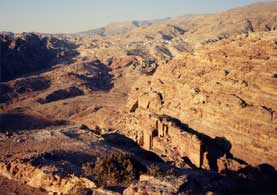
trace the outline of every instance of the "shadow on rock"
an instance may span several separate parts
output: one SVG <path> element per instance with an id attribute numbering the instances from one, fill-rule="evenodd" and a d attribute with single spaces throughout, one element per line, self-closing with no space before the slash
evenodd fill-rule
<path id="1" fill-rule="evenodd" d="M 77 73 L 71 73 L 69 74 L 75 76 L 81 80 L 85 81 L 86 83 L 85 85 L 90 89 L 94 91 L 99 91 L 97 90 L 105 91 L 109 91 L 113 86 L 113 76 L 110 72 L 113 70 L 99 60 L 97 60 L 93 62 L 86 65 L 85 67 L 88 72 L 90 72 L 89 76 L 87 75 L 80 75 Z"/>
<path id="2" fill-rule="evenodd" d="M 224 170 L 222 173 L 227 176 L 234 179 L 238 184 L 238 187 L 234 193 L 250 194 L 277 194 L 276 181 L 277 183 L 277 172 L 274 167 L 268 164 L 261 164 L 256 167 L 255 167 L 249 165 L 237 171 L 228 170 Z"/>
<path id="3" fill-rule="evenodd" d="M 1 55 L 1 65 L 0 63 L 2 69 L 0 77 L 0 82 L 4 81 L 8 81 L 24 75 L 36 73 L 39 71 L 44 71 L 48 69 L 53 65 L 60 63 L 68 64 L 73 62 L 74 57 L 80 54 L 75 50 L 78 46 L 71 42 L 65 39 L 61 39 L 55 38 L 51 36 L 42 36 L 32 33 L 23 33 L 18 36 L 14 36 L 0 35 Z"/>
<path id="4" fill-rule="evenodd" d="M 225 155 L 228 157 L 226 158 L 232 158 L 233 160 L 233 155 L 230 153 L 232 146 L 231 142 L 225 138 L 223 137 L 217 137 L 213 138 L 207 135 L 189 127 L 188 125 L 183 123 L 179 120 L 175 118 L 165 115 L 161 116 L 162 117 L 167 119 L 167 120 L 172 122 L 178 127 L 184 131 L 196 136 L 202 142 L 200 158 L 203 160 L 205 158 L 204 154 L 206 154 L 206 159 L 207 157 L 209 169 L 218 172 L 218 169 L 217 160 Z M 184 159 L 192 168 L 196 167 L 196 166 L 192 164 L 189 158 L 184 158 Z"/>
<path id="5" fill-rule="evenodd" d="M 84 92 L 80 89 L 76 87 L 70 87 L 66 89 L 63 89 L 57 90 L 53 92 L 48 95 L 43 99 L 43 98 L 38 99 L 37 101 L 42 104 L 48 103 L 60 100 L 71 98 L 84 95 Z"/>
<path id="6" fill-rule="evenodd" d="M 68 123 L 65 121 L 60 120 L 56 121 L 50 120 L 43 118 L 39 116 L 30 115 L 23 113 L 3 113 L 1 114 L 0 115 L 0 132 L 2 133 L 7 132 L 11 132 L 19 130 L 23 130 L 38 129 L 44 128 L 50 126 L 66 125 Z"/>
<path id="7" fill-rule="evenodd" d="M 154 153 L 143 149 L 135 142 L 131 139 L 121 134 L 117 133 L 110 133 L 112 134 L 107 134 L 103 135 L 104 141 L 106 143 L 112 146 L 133 154 L 134 154 L 135 157 L 138 158 L 143 161 L 147 161 L 151 161 L 151 163 L 156 162 L 163 162 L 163 161 L 159 156 Z M 147 162 L 145 163 L 148 164 Z"/>
<path id="8" fill-rule="evenodd" d="M 23 79 L 15 80 L 17 81 L 13 84 L 9 83 L 0 83 L 0 103 L 6 103 L 17 97 L 18 97 L 22 94 L 29 92 L 33 92 L 47 89 L 50 87 L 51 83 L 51 81 L 41 76 L 38 77 L 36 77 Z"/>
<path id="9" fill-rule="evenodd" d="M 81 152 L 61 151 L 53 151 L 51 152 L 45 153 L 38 156 L 34 158 L 30 161 L 33 166 L 38 167 L 48 167 L 53 168 L 53 173 L 62 176 L 73 175 L 80 176 L 83 174 L 82 165 L 87 162 L 95 162 L 96 158 L 95 157 Z"/>

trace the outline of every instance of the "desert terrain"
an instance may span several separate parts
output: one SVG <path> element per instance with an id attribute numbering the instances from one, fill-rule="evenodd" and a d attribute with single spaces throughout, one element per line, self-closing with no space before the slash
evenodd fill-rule
<path id="1" fill-rule="evenodd" d="M 0 32 L 0 61 L 1 65 L 0 92 L 0 194 L 37 195 L 55 194 L 60 195 L 118 194 L 133 195 L 216 194 L 276 194 L 277 169 L 277 2 L 258 3 L 213 14 L 199 15 L 189 15 L 157 20 L 119 22 L 110 24 L 102 28 L 71 34 L 18 33 Z"/>

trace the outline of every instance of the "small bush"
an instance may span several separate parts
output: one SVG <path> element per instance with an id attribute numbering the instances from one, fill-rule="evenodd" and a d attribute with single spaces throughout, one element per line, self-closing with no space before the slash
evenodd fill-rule
<path id="1" fill-rule="evenodd" d="M 85 162 L 87 163 L 82 164 L 83 175 L 87 177 L 89 177 L 93 175 L 94 171 L 95 164 L 94 166 L 94 164 L 90 162 Z"/>
<path id="2" fill-rule="evenodd" d="M 147 167 L 147 174 L 155 177 L 160 176 L 162 175 L 162 171 L 161 171 L 160 167 L 154 164 L 151 164 L 151 165 Z"/>
<path id="3" fill-rule="evenodd" d="M 176 174 L 176 169 L 173 167 L 162 170 L 160 167 L 155 164 L 151 164 L 151 165 L 147 167 L 147 174 L 155 177 L 165 176 L 174 175 Z"/>
<path id="4" fill-rule="evenodd" d="M 83 171 L 85 176 L 93 176 L 97 182 L 98 186 L 115 185 L 122 183 L 131 183 L 133 180 L 138 179 L 140 172 L 143 171 L 144 167 L 138 162 L 129 155 L 125 155 L 120 153 L 121 154 L 113 154 L 102 156 L 97 158 L 95 165 L 91 163 L 85 163 L 83 166 Z"/>

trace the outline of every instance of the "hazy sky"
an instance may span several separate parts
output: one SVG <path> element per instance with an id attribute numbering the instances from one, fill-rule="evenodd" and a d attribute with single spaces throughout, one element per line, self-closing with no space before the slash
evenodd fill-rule
<path id="1" fill-rule="evenodd" d="M 83 31 L 103 26 L 110 22 L 134 20 L 154 19 L 196 13 L 206 13 L 217 12 L 236 7 L 258 2 L 257 0 L 0 0 L 0 31 L 7 31 L 20 32 L 24 31 L 49 32 L 74 32 Z M 266 0 L 258 0 L 262 2 Z"/>

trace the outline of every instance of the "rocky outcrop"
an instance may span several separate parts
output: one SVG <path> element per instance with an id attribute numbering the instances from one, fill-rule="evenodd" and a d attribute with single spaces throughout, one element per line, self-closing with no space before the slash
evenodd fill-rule
<path id="1" fill-rule="evenodd" d="M 46 96 L 45 99 L 40 99 L 37 101 L 43 104 L 64 99 L 71 98 L 78 96 L 84 95 L 84 92 L 78 88 L 76 87 L 71 87 L 67 89 L 63 89 L 57 90 Z"/>
<path id="2" fill-rule="evenodd" d="M 204 173 L 197 171 L 188 171 L 183 173 L 178 176 L 174 175 L 170 175 L 162 177 L 155 177 L 147 175 L 141 175 L 139 181 L 130 185 L 127 189 L 124 190 L 123 195 L 162 195 L 183 194 L 181 195 L 190 194 L 202 194 L 217 193 L 222 194 L 220 193 L 227 194 L 232 193 L 232 190 L 235 190 L 236 186 L 237 185 L 230 180 L 216 174 Z"/>
<path id="3" fill-rule="evenodd" d="M 88 179 L 74 176 L 70 176 L 64 178 L 54 174 L 48 173 L 42 170 L 31 165 L 18 162 L 12 162 L 8 164 L 0 163 L 0 174 L 8 178 L 22 181 L 28 185 L 35 188 L 41 188 L 49 192 L 61 194 L 71 194 L 78 191 L 80 189 L 92 189 L 96 188 L 96 184 Z"/>
<path id="4" fill-rule="evenodd" d="M 152 177 L 154 176 L 141 175 L 140 177 L 140 181 L 136 183 L 131 185 L 126 189 L 124 191 L 123 195 L 145 195 L 143 194 L 152 195 L 170 195 L 175 194 L 179 192 L 181 187 L 187 180 L 187 178 L 185 177 L 175 178 L 177 177 L 171 176 L 158 178 Z"/>
<path id="5" fill-rule="evenodd" d="M 0 194 L 11 194 L 16 195 L 14 194 L 27 195 L 33 194 L 38 195 L 49 195 L 47 192 L 42 189 L 33 188 L 29 186 L 25 185 L 22 183 L 18 181 L 12 180 L 7 179 L 6 177 L 0 176 L 0 183 L 1 187 L 0 190 Z"/>
<path id="6" fill-rule="evenodd" d="M 10 101 L 17 98 L 20 99 L 20 96 L 28 95 L 33 92 L 38 92 L 43 90 L 47 90 L 51 85 L 51 81 L 47 78 L 40 76 L 36 76 L 32 77 L 19 79 L 9 82 L 4 83 L 0 83 L 0 104 L 5 103 L 12 102 Z"/>
<path id="7" fill-rule="evenodd" d="M 225 150 L 233 156 L 250 164 L 255 166 L 262 163 L 267 163 L 277 167 L 276 160 L 277 154 L 276 145 L 277 141 L 276 130 L 277 121 L 276 116 L 277 105 L 276 92 L 277 81 L 274 75 L 277 70 L 277 58 L 276 54 L 277 50 L 277 45 L 276 41 L 277 31 L 265 33 L 255 33 L 228 39 L 205 47 L 192 54 L 183 55 L 179 56 L 170 63 L 159 67 L 152 78 L 146 77 L 139 80 L 134 87 L 129 98 L 129 108 L 138 116 L 144 113 L 153 113 L 161 115 L 167 115 L 180 120 L 198 133 L 213 139 L 217 137 L 224 138 L 229 144 Z"/>
<path id="8" fill-rule="evenodd" d="M 73 195 L 90 194 L 95 190 L 94 194 L 118 194 L 112 193 L 112 189 L 108 190 L 101 189 L 96 190 L 99 184 L 94 175 L 95 171 L 92 169 L 93 172 L 85 172 L 90 169 L 85 169 L 86 165 L 94 165 L 88 167 L 93 168 L 97 158 L 103 155 L 110 155 L 125 154 L 122 150 L 109 146 L 104 142 L 103 136 L 85 127 L 80 128 L 75 126 L 62 126 L 60 127 L 49 127 L 46 129 L 38 129 L 30 131 L 21 130 L 21 133 L 13 133 L 5 134 L 0 132 L 0 183 L 6 184 L 2 182 L 2 178 L 10 179 L 7 188 L 14 188 L 16 183 L 21 183 L 23 187 L 30 186 L 52 194 L 68 194 Z M 109 167 L 111 164 L 105 164 Z M 32 193 L 30 189 L 29 194 Z M 106 179 L 110 179 L 108 176 Z M 124 184 L 128 185 L 129 183 Z"/>
<path id="9" fill-rule="evenodd" d="M 13 87 L 17 93 L 21 93 L 20 94 L 32 91 L 38 91 L 46 89 L 50 87 L 50 83 L 51 83 L 49 79 L 42 77 L 36 77 L 32 78 L 28 78 L 20 80 L 16 80 Z"/>

